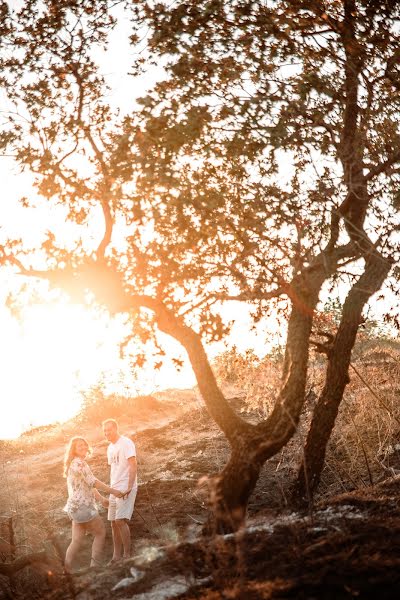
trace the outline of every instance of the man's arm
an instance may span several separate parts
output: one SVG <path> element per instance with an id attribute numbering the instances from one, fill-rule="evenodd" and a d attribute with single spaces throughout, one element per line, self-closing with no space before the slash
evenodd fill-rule
<path id="1" fill-rule="evenodd" d="M 129 464 L 129 480 L 128 489 L 131 490 L 135 482 L 137 473 L 137 461 L 136 456 L 134 456 L 127 459 Z"/>
<path id="2" fill-rule="evenodd" d="M 135 482 L 137 473 L 137 463 L 136 456 L 133 456 L 127 459 L 129 466 L 129 477 L 128 488 L 126 492 L 125 491 L 124 496 L 130 493 Z"/>

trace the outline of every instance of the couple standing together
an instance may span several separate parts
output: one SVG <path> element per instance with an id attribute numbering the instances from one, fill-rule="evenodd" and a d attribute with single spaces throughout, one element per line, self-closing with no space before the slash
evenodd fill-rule
<path id="1" fill-rule="evenodd" d="M 92 547 L 91 566 L 101 565 L 101 558 L 106 534 L 105 525 L 97 510 L 96 501 L 108 508 L 108 519 L 111 523 L 113 542 L 113 554 L 111 562 L 130 556 L 131 546 L 130 528 L 128 524 L 133 512 L 137 489 L 137 466 L 135 445 L 129 438 L 119 434 L 117 422 L 113 419 L 108 419 L 102 423 L 104 435 L 109 442 L 107 457 L 111 470 L 109 486 L 96 478 L 85 460 L 90 451 L 89 443 L 83 437 L 75 437 L 70 440 L 66 451 L 64 463 L 64 476 L 67 480 L 68 498 L 65 509 L 72 523 L 72 539 L 65 556 L 65 571 L 71 572 L 73 562 L 87 532 L 94 536 Z M 109 499 L 101 495 L 99 490 L 111 495 Z"/>

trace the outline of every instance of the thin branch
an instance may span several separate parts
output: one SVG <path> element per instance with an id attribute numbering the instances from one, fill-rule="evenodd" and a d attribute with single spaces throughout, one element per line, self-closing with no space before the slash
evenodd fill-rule
<path id="1" fill-rule="evenodd" d="M 219 298 L 213 297 L 213 298 L 209 295 L 208 295 L 193 306 L 190 306 L 183 311 L 178 314 L 179 317 L 182 317 L 207 303 L 209 303 L 209 307 L 210 306 L 215 303 L 218 299 Z"/>
<path id="2" fill-rule="evenodd" d="M 105 224 L 105 230 L 103 238 L 96 252 L 97 258 L 103 258 L 105 251 L 111 240 L 114 221 L 111 212 L 110 203 L 108 199 L 103 196 L 100 201 L 103 212 Z M 110 182 L 108 166 L 107 166 L 102 153 L 98 147 L 93 137 L 89 127 L 84 128 L 85 135 L 89 142 L 101 167 L 105 183 L 105 188 L 104 193 L 108 195 L 109 194 Z"/>
<path id="3" fill-rule="evenodd" d="M 96 254 L 99 259 L 104 257 L 105 251 L 111 240 L 114 222 L 111 211 L 110 203 L 108 197 L 103 197 L 109 195 L 111 183 L 109 169 L 102 152 L 94 140 L 90 127 L 82 122 L 82 115 L 84 96 L 84 81 L 79 73 L 78 69 L 74 67 L 71 69 L 77 83 L 79 90 L 79 95 L 77 115 L 77 123 L 82 127 L 84 134 L 90 145 L 100 166 L 103 177 L 105 183 L 104 196 L 99 199 L 103 212 L 105 224 L 105 230 L 104 235 L 97 249 Z"/>
<path id="4" fill-rule="evenodd" d="M 331 28 L 327 28 L 327 29 L 316 31 L 311 31 L 307 32 L 302 30 L 303 29 L 298 29 L 297 32 L 303 37 L 310 37 L 316 36 L 323 35 L 327 33 L 335 33 L 335 31 Z"/>
<path id="5" fill-rule="evenodd" d="M 221 293 L 215 295 L 216 300 L 225 301 L 237 301 L 244 302 L 242 301 L 263 300 L 267 301 L 271 299 L 276 298 L 283 294 L 287 293 L 287 287 L 279 287 L 277 289 L 267 293 L 260 291 L 250 290 L 236 295 L 232 295 Z"/>
<path id="6" fill-rule="evenodd" d="M 74 147 L 68 152 L 65 154 L 57 161 L 55 165 L 56 167 L 60 167 L 61 163 L 74 153 L 77 149 L 79 144 L 80 143 L 76 142 Z"/>

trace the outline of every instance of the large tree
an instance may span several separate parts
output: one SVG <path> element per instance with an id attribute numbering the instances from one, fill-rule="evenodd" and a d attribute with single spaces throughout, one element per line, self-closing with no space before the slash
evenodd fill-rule
<path id="1" fill-rule="evenodd" d="M 41 197 L 67 207 L 67 218 L 82 227 L 73 248 L 48 235 L 39 251 L 11 239 L 2 247 L 2 261 L 30 277 L 40 277 L 80 298 L 88 291 L 111 311 L 128 313 L 132 329 L 145 339 L 159 329 L 179 341 L 186 350 L 208 410 L 230 442 L 231 456 L 222 472 L 209 481 L 217 531 L 235 530 L 241 523 L 263 463 L 285 445 L 296 430 L 305 397 L 310 340 L 322 287 L 339 282 L 348 292 L 335 338 L 326 350 L 328 359 L 325 384 L 308 437 L 298 488 L 300 495 L 317 484 L 327 443 L 348 378 L 349 360 L 364 306 L 385 281 L 397 257 L 396 236 L 400 165 L 398 112 L 399 96 L 397 4 L 339 0 L 322 2 L 277 2 L 206 1 L 165 3 L 74 0 L 63 2 L 25 0 L 20 11 L 11 13 L 2 2 L 2 83 L 12 108 L 4 119 L 1 137 L 2 148 L 11 148 L 18 163 L 34 172 Z M 217 385 L 202 341 L 221 338 L 227 330 L 223 317 L 223 304 L 234 301 L 253 307 L 255 318 L 268 316 L 270 309 L 289 309 L 281 391 L 268 418 L 254 426 L 234 412 Z M 136 102 L 130 114 L 117 111 L 96 58 L 125 9 L 132 18 L 133 76 L 161 62 L 165 74 L 153 90 Z M 105 227 L 99 231 L 99 210 Z"/>

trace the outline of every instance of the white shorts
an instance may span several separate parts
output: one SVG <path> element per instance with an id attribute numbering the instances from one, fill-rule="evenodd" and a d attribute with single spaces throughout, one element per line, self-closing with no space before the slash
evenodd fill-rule
<path id="1" fill-rule="evenodd" d="M 112 495 L 109 496 L 108 519 L 110 521 L 114 521 L 120 519 L 125 519 L 130 520 L 132 516 L 138 487 L 134 486 L 129 495 L 125 499 L 121 498 L 117 498 Z"/>

